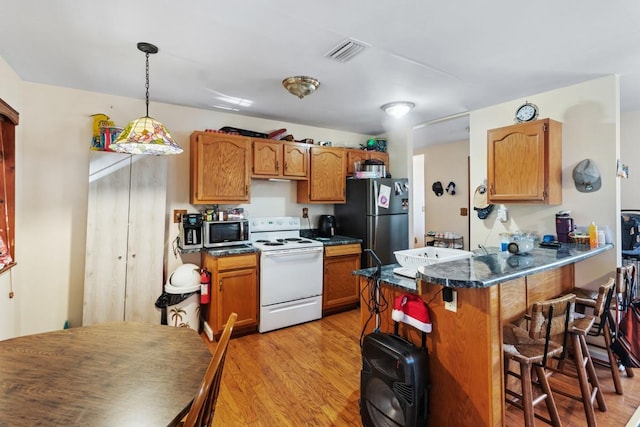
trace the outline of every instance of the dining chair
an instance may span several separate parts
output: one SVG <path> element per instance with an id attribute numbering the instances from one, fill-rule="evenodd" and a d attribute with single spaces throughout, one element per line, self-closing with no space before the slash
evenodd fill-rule
<path id="1" fill-rule="evenodd" d="M 215 408 L 220 388 L 222 374 L 228 346 L 233 327 L 237 317 L 237 313 L 232 313 L 229 317 L 218 342 L 214 353 L 206 371 L 204 377 L 187 414 L 180 425 L 184 427 L 208 427 L 212 425 Z"/>
<path id="2" fill-rule="evenodd" d="M 505 401 L 524 410 L 524 426 L 533 427 L 536 417 L 553 426 L 561 426 L 561 422 L 550 385 L 548 381 L 547 362 L 550 358 L 561 355 L 565 351 L 567 336 L 567 332 L 572 326 L 575 303 L 575 295 L 567 295 L 554 299 L 534 303 L 529 314 L 519 324 L 529 323 L 527 330 L 516 324 L 508 324 L 503 326 L 503 342 L 505 385 Z M 550 419 L 543 418 L 540 414 L 534 412 L 535 405 L 543 401 L 545 402 Z M 520 379 L 521 394 L 509 387 L 507 376 L 512 376 Z M 519 364 L 520 372 L 512 371 L 508 366 L 511 359 Z M 533 388 L 534 384 L 539 386 L 542 391 L 535 397 Z M 537 381 L 531 376 L 534 370 Z"/>

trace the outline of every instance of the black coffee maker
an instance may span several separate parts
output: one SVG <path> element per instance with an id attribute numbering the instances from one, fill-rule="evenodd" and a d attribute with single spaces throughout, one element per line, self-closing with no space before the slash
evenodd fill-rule
<path id="1" fill-rule="evenodd" d="M 557 240 L 560 242 L 566 243 L 570 241 L 569 234 L 574 231 L 574 225 L 573 218 L 569 217 L 570 213 L 566 212 L 561 212 L 556 215 L 556 228 Z"/>
<path id="2" fill-rule="evenodd" d="M 320 215 L 318 223 L 318 233 L 319 237 L 331 238 L 335 235 L 336 223 L 335 217 L 332 215 Z"/>
<path id="3" fill-rule="evenodd" d="M 202 214 L 182 214 L 180 223 L 178 245 L 180 249 L 197 249 L 203 247 L 203 221 Z"/>

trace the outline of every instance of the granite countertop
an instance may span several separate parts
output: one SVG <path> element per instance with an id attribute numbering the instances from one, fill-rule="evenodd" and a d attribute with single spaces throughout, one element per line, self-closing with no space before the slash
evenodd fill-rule
<path id="1" fill-rule="evenodd" d="M 303 237 L 315 240 L 322 242 L 326 246 L 345 245 L 349 244 L 362 243 L 361 239 L 354 238 L 346 236 L 336 235 L 330 238 L 320 237 L 317 234 L 317 230 L 313 229 L 308 229 L 302 230 L 300 232 L 301 237 Z"/>
<path id="2" fill-rule="evenodd" d="M 484 288 L 518 278 L 553 269 L 584 260 L 613 248 L 613 244 L 607 244 L 590 250 L 588 246 L 565 243 L 560 249 L 535 248 L 526 255 L 513 255 L 506 253 L 493 253 L 486 255 L 480 255 L 465 259 L 418 267 L 417 279 L 412 279 L 392 273 L 394 268 L 400 264 L 387 265 L 382 267 L 381 280 L 391 285 L 415 291 L 417 287 L 417 280 L 458 288 Z M 375 276 L 376 268 L 369 268 L 355 271 L 354 274 L 371 278 Z"/>
<path id="3" fill-rule="evenodd" d="M 218 257 L 238 255 L 246 254 L 251 253 L 256 253 L 260 251 L 251 244 L 245 244 L 243 245 L 229 246 L 223 247 L 213 248 L 191 249 L 181 250 L 181 253 L 205 253 L 211 256 Z"/>

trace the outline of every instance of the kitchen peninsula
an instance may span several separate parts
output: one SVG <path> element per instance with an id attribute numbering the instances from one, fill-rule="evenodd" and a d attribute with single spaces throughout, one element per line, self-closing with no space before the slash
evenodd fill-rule
<path id="1" fill-rule="evenodd" d="M 394 297 L 406 293 L 417 293 L 428 303 L 433 329 L 426 339 L 429 355 L 430 385 L 429 396 L 429 426 L 502 426 L 505 409 L 503 387 L 502 325 L 521 317 L 533 302 L 548 299 L 569 291 L 575 284 L 574 264 L 612 249 L 611 243 L 591 250 L 585 245 L 564 244 L 558 249 L 535 248 L 528 255 L 509 255 L 505 253 L 493 253 L 460 260 L 420 267 L 415 280 L 394 274 L 392 269 L 398 265 L 382 266 L 380 296 L 388 307 L 381 313 L 380 328 L 381 332 L 391 332 L 393 328 L 391 313 Z M 370 315 L 366 299 L 371 295 L 370 283 L 376 272 L 376 267 L 353 272 L 359 277 L 362 291 L 361 319 L 367 333 L 373 331 L 374 321 L 368 321 Z M 419 346 L 420 340 L 419 331 L 401 324 L 400 333 Z M 452 289 L 455 294 L 454 311 L 445 309 L 443 289 Z"/>

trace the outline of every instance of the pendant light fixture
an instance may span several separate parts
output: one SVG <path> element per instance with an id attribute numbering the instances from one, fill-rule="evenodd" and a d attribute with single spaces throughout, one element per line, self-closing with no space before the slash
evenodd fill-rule
<path id="1" fill-rule="evenodd" d="M 109 146 L 111 150 L 122 153 L 135 154 L 148 154 L 155 155 L 178 154 L 183 152 L 182 148 L 177 144 L 167 129 L 163 124 L 149 116 L 149 55 L 158 53 L 158 49 L 155 45 L 144 42 L 139 42 L 136 47 L 146 55 L 146 92 L 145 96 L 146 102 L 146 115 L 128 123 L 116 141 Z"/>
<path id="2" fill-rule="evenodd" d="M 307 76 L 292 76 L 284 79 L 282 83 L 285 88 L 292 94 L 299 97 L 301 99 L 305 96 L 313 93 L 319 87 L 320 83 L 317 79 Z"/>

